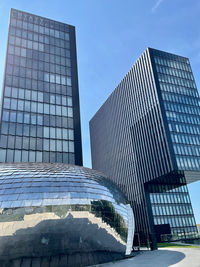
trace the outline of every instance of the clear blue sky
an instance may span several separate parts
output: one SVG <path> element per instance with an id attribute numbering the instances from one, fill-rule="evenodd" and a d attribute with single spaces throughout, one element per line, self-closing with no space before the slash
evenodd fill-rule
<path id="1" fill-rule="evenodd" d="M 1 42 L 0 57 L 0 86 L 2 83 L 6 47 L 9 13 L 11 7 L 54 19 L 60 21 L 76 26 L 77 40 L 78 63 L 80 94 L 83 148 L 84 164 L 86 166 L 91 167 L 91 163 L 89 133 L 89 128 L 88 124 L 90 119 L 113 90 L 143 51 L 148 47 L 151 47 L 182 55 L 190 58 L 192 67 L 198 88 L 200 87 L 200 1 L 196 0 L 104 0 L 36 0 L 32 1 L 24 0 L 0 0 L 0 38 Z M 200 223 L 200 181 L 189 185 L 189 188 L 197 222 Z"/>

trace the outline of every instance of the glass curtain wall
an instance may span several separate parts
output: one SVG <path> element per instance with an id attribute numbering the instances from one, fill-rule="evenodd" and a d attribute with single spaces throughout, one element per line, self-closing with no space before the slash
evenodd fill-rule
<path id="1" fill-rule="evenodd" d="M 199 94 L 197 90 L 192 71 L 188 59 L 181 57 L 163 57 L 155 56 L 154 58 L 159 81 L 167 119 L 173 146 L 177 161 L 178 169 L 200 171 L 200 117 L 200 103 Z"/>
<path id="2" fill-rule="evenodd" d="M 71 67 L 70 32 L 69 25 L 32 15 L 19 11 L 11 10 L 11 15 L 9 29 L 7 53 L 3 93 L 0 144 L 0 162 L 61 162 L 75 164 L 73 106 L 72 74 Z"/>

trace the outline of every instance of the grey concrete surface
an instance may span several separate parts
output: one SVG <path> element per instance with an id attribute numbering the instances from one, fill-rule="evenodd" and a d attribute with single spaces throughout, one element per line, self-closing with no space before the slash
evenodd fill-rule
<path id="1" fill-rule="evenodd" d="M 156 251 L 146 251 L 135 257 L 124 260 L 104 264 L 96 265 L 94 266 L 105 267 L 200 267 L 200 249 L 198 248 L 162 248 Z"/>

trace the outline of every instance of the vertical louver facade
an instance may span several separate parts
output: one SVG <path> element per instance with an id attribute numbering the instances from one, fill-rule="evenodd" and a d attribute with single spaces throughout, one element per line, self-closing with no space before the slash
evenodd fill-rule
<path id="1" fill-rule="evenodd" d="M 92 160 L 92 167 L 107 174 L 111 179 L 117 183 L 126 194 L 131 202 L 134 212 L 136 220 L 136 232 L 146 236 L 154 241 L 155 225 L 165 225 L 169 224 L 173 234 L 190 233 L 195 233 L 196 229 L 195 222 L 187 187 L 186 176 L 183 169 L 179 168 L 179 163 L 177 159 L 177 155 L 174 151 L 174 143 L 169 127 L 168 112 L 161 88 L 161 80 L 156 61 L 159 53 L 161 58 L 169 58 L 169 61 L 173 59 L 179 64 L 185 60 L 186 67 L 190 68 L 188 59 L 163 52 L 153 49 L 148 48 L 136 62 L 117 87 L 106 101 L 97 112 L 90 122 L 90 129 Z M 195 86 L 194 79 L 193 82 L 182 85 L 185 91 L 190 90 L 187 86 Z M 198 93 L 196 88 L 195 97 L 198 98 Z M 190 75 L 185 73 L 185 80 Z M 200 118 L 200 112 L 196 115 Z M 179 84 L 174 84 L 174 86 L 179 86 Z M 163 69 L 166 69 L 164 64 Z"/>

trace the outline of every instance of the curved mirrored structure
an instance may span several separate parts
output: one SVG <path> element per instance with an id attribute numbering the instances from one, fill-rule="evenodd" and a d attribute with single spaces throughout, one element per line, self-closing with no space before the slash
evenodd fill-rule
<path id="1" fill-rule="evenodd" d="M 109 252 L 123 254 L 130 254 L 132 245 L 134 230 L 134 220 L 132 211 L 124 196 L 117 186 L 110 181 L 102 174 L 98 172 L 84 167 L 55 163 L 0 163 L 0 259 L 5 260 L 26 257 L 30 258 L 72 254 L 77 253 Z"/>

